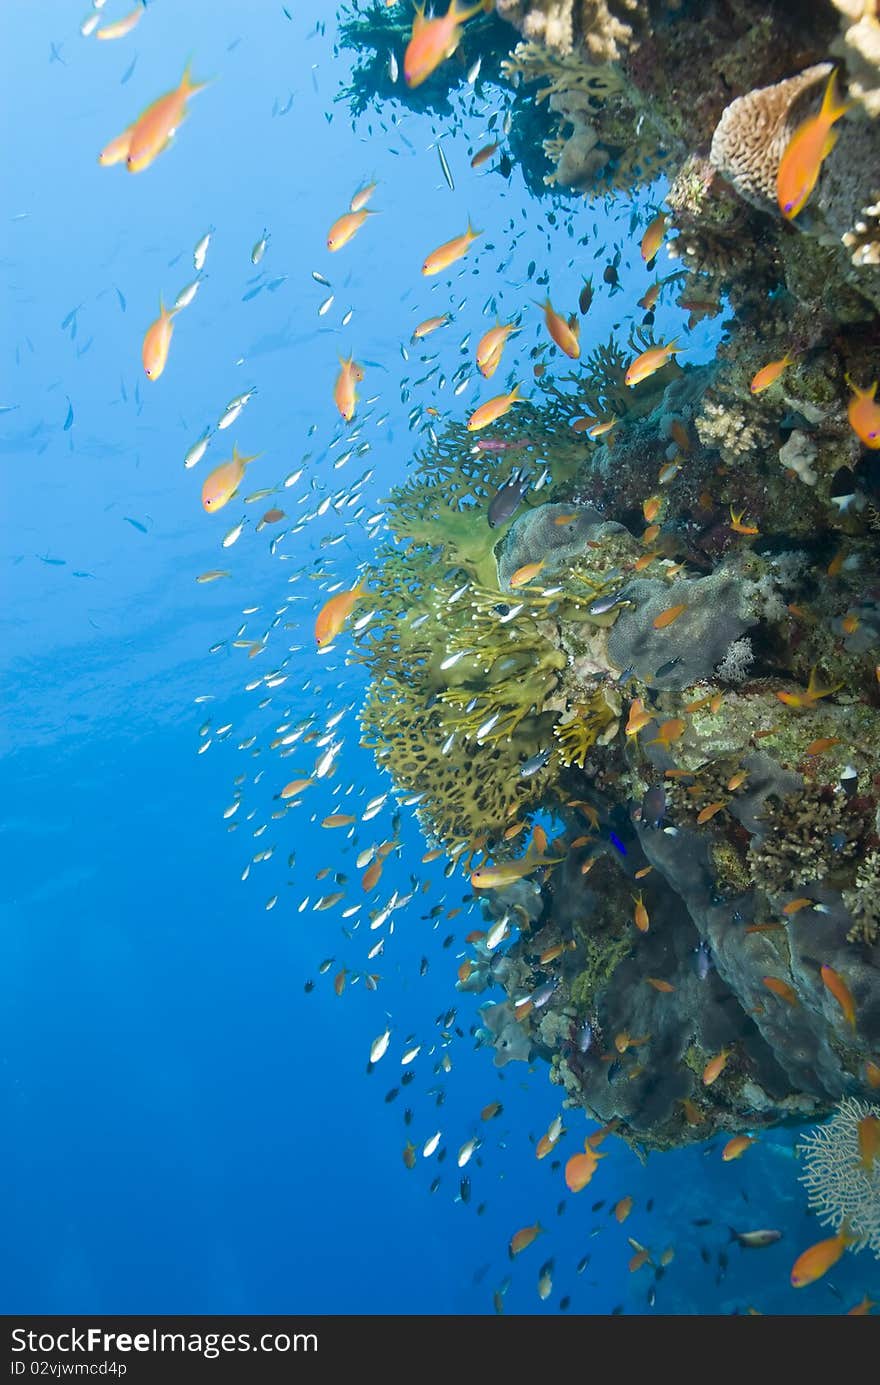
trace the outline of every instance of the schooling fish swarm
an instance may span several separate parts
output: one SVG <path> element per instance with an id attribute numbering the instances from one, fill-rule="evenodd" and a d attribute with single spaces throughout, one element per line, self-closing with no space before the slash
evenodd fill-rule
<path id="1" fill-rule="evenodd" d="M 313 640 L 323 656 L 344 638 L 371 678 L 359 715 L 362 740 L 391 775 L 393 791 L 342 813 L 343 709 L 281 714 L 268 749 L 298 762 L 278 777 L 277 820 L 329 789 L 321 824 L 361 844 L 365 824 L 391 809 L 386 834 L 359 850 L 353 903 L 344 873 L 321 868 L 336 887 L 296 908 L 339 913 L 347 952 L 359 928 L 368 948 L 359 968 L 324 959 L 336 993 L 382 980 L 370 967 L 392 945 L 395 917 L 430 886 L 412 873 L 408 890 L 379 894 L 385 862 L 402 851 L 400 808 L 414 808 L 429 841 L 422 865 L 446 855 L 445 876 L 467 875 L 466 914 L 483 920 L 457 952 L 457 990 L 470 996 L 500 986 L 506 999 L 481 1005 L 476 1036 L 500 1067 L 541 1054 L 571 1116 L 577 1107 L 601 1125 L 565 1163 L 561 1179 L 573 1195 L 604 1174 L 596 1147 L 612 1132 L 642 1154 L 726 1134 L 722 1162 L 735 1162 L 778 1120 L 830 1112 L 844 1089 L 869 1093 L 880 1070 L 880 787 L 876 761 L 880 732 L 880 578 L 870 520 L 880 499 L 877 322 L 880 255 L 876 65 L 828 3 L 810 33 L 791 32 L 788 8 L 772 6 L 758 38 L 751 1 L 702 30 L 713 48 L 704 64 L 690 61 L 696 20 L 629 5 L 623 24 L 606 4 L 535 6 L 451 1 L 445 14 L 353 14 L 341 31 L 350 48 L 383 33 L 382 79 L 417 110 L 476 84 L 495 43 L 496 78 L 512 85 L 508 109 L 473 140 L 471 175 L 508 177 L 518 160 L 532 189 L 633 193 L 667 172 L 670 189 L 620 207 L 618 243 L 593 245 L 585 213 L 554 200 L 554 234 L 584 279 L 575 314 L 531 265 L 522 284 L 486 267 L 490 245 L 472 225 L 431 250 L 411 276 L 442 280 L 449 299 L 405 333 L 412 348 L 456 317 L 465 261 L 492 280 L 479 344 L 465 339 L 448 409 L 439 366 L 400 387 L 423 444 L 408 481 L 368 515 L 370 469 L 349 486 L 299 495 L 300 515 L 270 539 L 273 557 L 314 519 L 351 509 L 371 541 L 390 536 L 353 587 L 323 568 L 291 574 L 323 583 Z M 818 1280 L 849 1247 L 875 1244 L 872 1218 L 833 1201 L 844 1182 L 829 1125 L 812 1142 L 811 1187 L 836 1236 L 802 1253 L 790 1273 L 795 1288 Z M 144 172 L 170 144 L 198 89 L 185 75 L 102 151 L 99 162 Z M 379 396 L 358 398 L 366 372 L 349 347 L 326 403 L 346 427 L 334 468 L 367 451 Z M 369 239 L 373 184 L 363 184 L 322 237 L 329 254 L 356 255 Z M 141 359 L 151 382 L 167 371 L 175 316 L 195 297 L 198 279 L 146 331 Z M 724 297 L 733 314 L 714 362 L 697 367 L 679 361 L 688 332 L 721 312 Z M 252 461 L 234 447 L 202 485 L 206 512 L 234 500 Z M 243 624 L 228 645 L 258 659 L 300 593 L 294 592 L 260 633 Z M 236 396 L 183 458 L 192 469 L 257 391 Z M 608 343 L 587 340 L 595 293 L 606 292 L 622 319 Z M 289 678 L 292 651 L 246 684 L 264 709 Z M 860 1177 L 876 1199 L 876 1131 L 859 1127 Z M 404 1145 L 405 1168 L 446 1152 L 440 1130 Z M 723 106 L 711 73 L 733 51 L 736 95 Z M 529 37 L 501 62 L 500 19 L 507 16 Z M 447 1072 L 454 1007 L 427 1053 Z M 672 1263 L 631 1239 L 631 1273 Z M 545 1229 L 536 1221 L 510 1237 L 510 1259 L 521 1256 Z M 306 464 L 243 502 L 295 492 Z M 368 1049 L 371 1071 L 397 1041 L 392 1019 Z M 535 1145 L 541 1160 L 566 1136 L 561 1116 Z M 732 1232 L 743 1248 L 771 1246 L 777 1231 Z M 669 340 L 653 339 L 657 310 L 681 315 Z M 347 93 L 358 110 L 376 65 L 368 62 Z M 535 114 L 545 100 L 561 123 L 548 139 Z M 244 803 L 242 778 L 224 815 L 235 831 Z M 97 38 L 124 38 L 141 11 L 101 31 Z M 204 723 L 199 754 L 232 731 Z M 402 1041 L 405 1079 L 425 1042 Z M 481 383 L 504 367 L 507 387 L 488 398 Z M 844 60 L 826 62 L 839 21 L 844 29 Z M 588 256 L 602 263 L 602 289 L 583 273 Z M 540 1298 L 553 1292 L 550 1260 L 537 1277 Z M 482 1143 L 473 1135 L 458 1150 L 462 1169 Z M 845 1123 L 862 1104 L 847 1097 L 834 1120 Z M 265 228 L 250 255 L 257 266 L 271 239 Z M 628 1194 L 612 1210 L 622 1224 L 634 1208 Z M 256 529 L 288 519 L 274 504 Z M 192 255 L 201 276 L 211 232 Z M 446 187 L 455 188 L 447 157 L 437 144 Z M 195 579 L 205 585 L 229 574 L 216 568 Z M 242 878 L 276 849 L 254 853 Z M 453 402 L 474 383 L 469 411 Z M 434 925 L 460 911 L 433 908 Z M 243 519 L 220 542 L 239 542 Z"/>

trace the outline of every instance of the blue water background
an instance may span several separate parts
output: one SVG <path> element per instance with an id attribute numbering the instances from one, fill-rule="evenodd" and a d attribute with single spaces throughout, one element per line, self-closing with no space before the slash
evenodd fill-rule
<path id="1" fill-rule="evenodd" d="M 488 392 L 399 388 L 429 369 L 399 352 L 418 320 L 455 307 L 455 322 L 424 343 L 451 375 L 466 331 L 477 341 L 490 295 L 529 324 L 496 380 L 529 380 L 527 350 L 539 337 L 527 262 L 549 270 L 554 303 L 571 308 L 583 280 L 622 242 L 624 295 L 597 293 L 583 341 L 602 341 L 651 282 L 628 230 L 631 206 L 565 202 L 575 238 L 551 227 L 520 181 L 468 167 L 504 97 L 481 83 L 442 124 L 389 107 L 354 125 L 335 98 L 348 61 L 334 57 L 332 6 L 229 3 L 155 0 L 135 33 L 116 45 L 80 38 L 81 7 L 61 0 L 7 0 L 0 15 L 3 321 L 0 343 L 2 492 L 3 660 L 0 987 L 0 1164 L 5 1212 L 0 1304 L 4 1312 L 492 1312 L 492 1292 L 510 1275 L 506 1312 L 555 1313 L 567 1294 L 573 1313 L 646 1312 L 650 1269 L 629 1275 L 627 1234 L 677 1257 L 656 1289 L 656 1312 L 837 1312 L 880 1284 L 876 1265 L 863 1254 L 802 1295 L 787 1288 L 793 1254 L 820 1236 L 797 1181 L 790 1131 L 771 1134 L 736 1165 L 722 1165 L 719 1145 L 640 1161 L 614 1140 L 589 1190 L 571 1198 L 551 1157 L 538 1164 L 533 1147 L 561 1107 L 543 1064 L 496 1067 L 470 1036 L 478 1003 L 453 990 L 465 934 L 480 923 L 477 909 L 438 923 L 423 916 L 440 900 L 455 908 L 467 887 L 419 860 L 426 847 L 409 809 L 403 812 L 401 860 L 389 859 L 376 900 L 409 888 L 410 871 L 431 887 L 397 915 L 383 955 L 369 965 L 367 920 L 347 939 L 337 910 L 314 913 L 321 865 L 349 875 L 347 903 L 360 899 L 356 851 L 389 835 L 392 804 L 351 840 L 318 824 L 390 787 L 358 744 L 354 711 L 342 719 L 339 769 L 282 821 L 270 820 L 281 784 L 314 765 L 313 747 L 280 761 L 267 747 L 279 725 L 357 705 L 365 683 L 342 638 L 327 657 L 315 656 L 311 624 L 331 582 L 350 582 L 373 547 L 343 500 L 269 554 L 271 532 L 253 533 L 262 504 L 202 513 L 200 483 L 232 446 L 258 453 L 241 493 L 277 483 L 310 455 L 302 481 L 277 501 L 294 520 L 375 467 L 363 494 L 368 515 L 405 472 L 416 443 L 406 423 L 409 407 L 434 403 L 459 418 Z M 97 166 L 97 151 L 178 76 L 191 54 L 196 78 L 212 77 L 170 150 L 140 177 Z M 215 227 L 199 296 L 177 320 L 167 371 L 154 385 L 141 372 L 140 339 L 159 308 L 193 278 L 192 247 Z M 358 425 L 371 450 L 333 470 L 345 447 L 330 396 L 338 351 L 370 360 Z M 324 251 L 325 232 L 362 180 L 376 177 L 378 216 L 335 258 Z M 463 229 L 468 214 L 486 233 L 451 281 L 421 279 L 425 252 Z M 182 456 L 235 393 L 259 391 L 192 472 Z M 728 1227 L 780 1226 L 784 1243 L 761 1253 L 731 1248 L 727 1278 L 714 1282 Z M 258 640 L 291 594 L 298 596 L 257 661 L 228 645 L 242 624 Z M 485 1141 L 469 1165 L 471 1202 L 458 1201 L 457 1149 L 475 1132 Z M 539 1218 L 547 1233 L 512 1266 L 505 1251 L 513 1231 Z M 413 1083 L 388 1102 L 410 1034 L 423 1045 Z M 331 980 L 341 965 L 382 976 L 375 994 L 359 982 L 336 999 Z M 405 1139 L 420 1146 L 438 1128 L 447 1154 L 403 1168 Z M 568 1158 L 592 1126 L 571 1112 L 559 1156 Z M 691 333 L 689 361 L 711 357 L 718 325 Z M 369 1047 L 392 1018 L 389 1054 L 366 1076 Z M 336 303 L 322 318 L 312 269 L 332 279 Z M 282 663 L 288 680 L 269 693 L 244 686 Z M 683 314 L 669 306 L 656 314 L 659 339 L 681 330 Z M 457 187 L 447 188 L 432 143 L 440 132 Z M 442 1019 L 453 1004 L 463 1036 L 442 1047 Z M 249 776 L 236 818 L 224 819 L 238 773 Z M 538 1300 L 538 1268 L 553 1257 L 553 1293 Z M 622 1229 L 608 1211 L 626 1193 L 636 1206 Z M 260 271 L 285 283 L 243 302 Z M 228 552 L 219 539 L 245 513 L 250 523 Z M 233 579 L 197 586 L 197 573 L 229 566 Z M 252 854 L 273 842 L 276 854 L 239 880 Z M 258 271 L 249 254 L 265 226 L 272 236 Z M 504 1115 L 483 1127 L 478 1111 L 498 1098 Z M 75 334 L 60 324 L 79 303 Z M 445 1051 L 453 1070 L 433 1071 Z"/>

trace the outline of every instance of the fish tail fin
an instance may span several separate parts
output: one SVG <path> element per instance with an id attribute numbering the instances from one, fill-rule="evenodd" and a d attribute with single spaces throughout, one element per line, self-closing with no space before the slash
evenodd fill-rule
<path id="1" fill-rule="evenodd" d="M 187 61 L 181 80 L 179 89 L 186 99 L 196 94 L 208 86 L 213 79 L 209 79 L 203 82 L 195 83 L 191 80 L 192 56 Z"/>
<path id="2" fill-rule="evenodd" d="M 477 0 L 477 2 L 469 6 L 462 4 L 462 0 L 452 0 L 450 10 L 456 23 L 463 23 L 481 11 L 485 11 L 485 0 Z"/>
<path id="3" fill-rule="evenodd" d="M 518 382 L 510 393 L 510 402 L 520 401 L 522 397 L 520 391 L 520 385 Z"/>
<path id="4" fill-rule="evenodd" d="M 472 240 L 483 234 L 482 230 L 474 227 L 470 215 L 468 215 L 467 236 Z"/>
<path id="5" fill-rule="evenodd" d="M 854 103 L 850 101 L 841 100 L 837 93 L 837 78 L 838 70 L 836 67 L 830 75 L 823 98 L 820 114 L 829 125 L 833 124 L 849 111 Z"/>
<path id="6" fill-rule="evenodd" d="M 729 1243 L 733 1243 L 735 1241 L 739 1241 L 739 1236 L 736 1230 L 732 1226 L 728 1226 L 729 1236 Z"/>

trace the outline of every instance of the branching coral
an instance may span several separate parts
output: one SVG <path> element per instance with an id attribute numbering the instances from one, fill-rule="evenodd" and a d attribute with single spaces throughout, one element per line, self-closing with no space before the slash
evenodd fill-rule
<path id="1" fill-rule="evenodd" d="M 790 797 L 767 813 L 768 830 L 764 838 L 753 840 L 749 853 L 754 881 L 768 896 L 801 890 L 811 882 L 821 880 L 845 867 L 855 859 L 866 828 L 860 816 L 850 813 L 843 816 L 840 805 L 806 793 L 795 797 Z"/>
<path id="2" fill-rule="evenodd" d="M 807 1135 L 798 1148 L 806 1166 L 799 1179 L 807 1189 L 809 1206 L 817 1212 L 822 1225 L 832 1226 L 836 1232 L 846 1225 L 855 1239 L 853 1250 L 869 1249 L 880 1259 L 880 1160 L 875 1159 L 867 1166 L 859 1145 L 859 1122 L 870 1116 L 880 1119 L 880 1108 L 848 1096 L 841 1101 L 833 1118 Z"/>
<path id="3" fill-rule="evenodd" d="M 621 710 L 620 700 L 601 687 L 588 702 L 577 703 L 562 716 L 553 728 L 558 745 L 558 753 L 563 765 L 583 768 L 588 751 L 600 739 L 604 742 L 616 732 Z"/>
<path id="4" fill-rule="evenodd" d="M 857 867 L 854 888 L 843 892 L 843 899 L 855 922 L 847 935 L 850 942 L 862 942 L 870 946 L 880 942 L 880 852 L 871 850 Z"/>

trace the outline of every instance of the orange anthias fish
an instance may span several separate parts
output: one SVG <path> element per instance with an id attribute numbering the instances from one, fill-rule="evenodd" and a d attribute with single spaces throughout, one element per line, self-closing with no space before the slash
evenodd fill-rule
<path id="1" fill-rule="evenodd" d="M 423 263 L 421 273 L 426 276 L 435 275 L 444 271 L 467 253 L 473 241 L 483 233 L 474 229 L 469 220 L 466 232 L 443 244 L 430 253 Z"/>
<path id="2" fill-rule="evenodd" d="M 359 212 L 365 208 L 378 185 L 378 181 L 373 181 L 369 183 L 362 185 L 353 196 L 350 203 L 350 212 L 355 213 Z"/>
<path id="3" fill-rule="evenodd" d="M 366 579 L 362 579 L 353 589 L 336 594 L 325 603 L 318 614 L 315 624 L 315 636 L 318 647 L 322 648 L 339 634 L 356 603 L 363 593 Z"/>
<path id="4" fill-rule="evenodd" d="M 462 8 L 457 0 L 451 0 L 445 16 L 425 19 L 424 5 L 417 7 L 413 22 L 411 36 L 405 52 L 403 65 L 406 84 L 411 88 L 419 86 L 448 58 L 454 53 L 460 40 L 460 27 L 470 18 L 480 11 L 489 8 L 482 0 L 468 8 Z"/>
<path id="5" fill-rule="evenodd" d="M 657 991 L 663 993 L 674 993 L 675 987 L 667 981 L 660 978 L 650 977 L 644 979 Z"/>
<path id="6" fill-rule="evenodd" d="M 346 360 L 339 356 L 340 370 L 334 388 L 334 401 L 340 414 L 345 421 L 349 422 L 354 415 L 358 399 L 356 385 L 364 379 L 364 369 L 350 357 Z"/>
<path id="7" fill-rule="evenodd" d="M 667 609 L 654 618 L 652 623 L 654 628 L 658 630 L 665 629 L 675 621 L 687 608 L 687 604 L 683 603 Z"/>
<path id="8" fill-rule="evenodd" d="M 877 1306 L 876 1301 L 871 1300 L 866 1294 L 860 1302 L 848 1311 L 847 1315 L 852 1316 L 858 1316 L 869 1315 L 873 1307 Z"/>
<path id="9" fill-rule="evenodd" d="M 514 404 L 521 400 L 518 383 L 510 393 L 494 397 L 479 407 L 472 413 L 467 422 L 467 431 L 476 431 L 490 425 L 506 414 Z"/>
<path id="10" fill-rule="evenodd" d="M 708 1086 L 714 1083 L 724 1070 L 727 1064 L 729 1056 L 729 1050 L 723 1050 L 709 1061 L 703 1070 L 702 1079 L 704 1085 Z"/>
<path id="11" fill-rule="evenodd" d="M 511 590 L 527 584 L 539 575 L 545 564 L 545 559 L 526 564 L 517 569 L 511 576 L 509 580 L 509 585 Z"/>
<path id="12" fill-rule="evenodd" d="M 876 1161 L 880 1158 L 880 1118 L 875 1114 L 869 1114 L 861 1119 L 858 1123 L 858 1143 L 861 1165 L 865 1172 L 870 1174 Z"/>
<path id="13" fill-rule="evenodd" d="M 804 908 L 811 907 L 814 902 L 810 897 L 799 897 L 789 901 L 782 907 L 782 913 L 787 916 L 791 916 L 799 912 Z"/>
<path id="14" fill-rule="evenodd" d="M 625 385 L 632 387 L 648 378 L 667 364 L 672 355 L 676 354 L 682 348 L 677 348 L 674 340 L 669 343 L 650 348 L 638 355 L 630 364 L 625 375 Z"/>
<path id="15" fill-rule="evenodd" d="M 362 877 L 361 882 L 362 889 L 367 893 L 377 885 L 382 873 L 383 866 L 383 862 L 375 859 L 365 871 Z"/>
<path id="16" fill-rule="evenodd" d="M 509 335 L 519 330 L 515 324 L 498 324 L 493 328 L 489 329 L 482 337 L 477 347 L 476 354 L 476 362 L 479 369 L 484 378 L 490 378 L 495 372 L 500 362 L 507 339 Z"/>
<path id="17" fill-rule="evenodd" d="M 635 905 L 634 916 L 634 922 L 637 929 L 643 933 L 648 931 L 649 927 L 649 917 L 648 912 L 643 902 L 641 890 L 637 897 L 633 897 Z"/>
<path id="18" fill-rule="evenodd" d="M 160 297 L 160 315 L 151 325 L 145 334 L 142 346 L 142 361 L 144 370 L 148 378 L 152 380 L 158 379 L 165 367 L 173 331 L 173 319 L 178 310 L 167 311 Z"/>
<path id="19" fill-rule="evenodd" d="M 761 979 L 765 987 L 793 1007 L 798 1004 L 798 998 L 796 993 L 790 984 L 779 978 L 772 976 L 766 976 Z"/>
<path id="20" fill-rule="evenodd" d="M 880 1089 L 880 1065 L 872 1060 L 866 1058 L 865 1065 L 866 1078 L 870 1087 L 875 1090 Z"/>
<path id="21" fill-rule="evenodd" d="M 579 323 L 575 316 L 568 321 L 555 311 L 548 296 L 540 306 L 544 313 L 545 321 L 549 334 L 556 345 L 571 359 L 578 359 L 580 355 L 579 330 Z"/>
<path id="22" fill-rule="evenodd" d="M 99 28 L 94 36 L 99 40 L 115 40 L 125 36 L 137 25 L 145 10 L 144 3 L 140 3 L 128 15 L 121 19 Z"/>
<path id="23" fill-rule="evenodd" d="M 849 987 L 837 971 L 826 964 L 821 966 L 821 977 L 824 985 L 840 1006 L 846 1021 L 852 1029 L 855 1029 L 855 1002 Z"/>
<path id="24" fill-rule="evenodd" d="M 715 815 L 726 807 L 726 801 L 716 801 L 704 807 L 698 814 L 696 821 L 698 825 L 702 825 L 712 819 Z"/>
<path id="25" fill-rule="evenodd" d="M 98 156 L 98 163 L 103 166 L 111 166 L 126 160 L 128 155 L 133 127 L 131 127 L 108 143 Z"/>
<path id="26" fill-rule="evenodd" d="M 618 1223 L 623 1223 L 629 1215 L 633 1206 L 633 1200 L 632 1196 L 626 1196 L 618 1201 L 614 1209 L 614 1214 Z"/>
<path id="27" fill-rule="evenodd" d="M 658 729 L 658 735 L 646 744 L 650 745 L 660 744 L 667 748 L 681 738 L 686 728 L 686 724 L 682 718 L 672 718 L 661 723 Z"/>
<path id="28" fill-rule="evenodd" d="M 331 252 L 336 252 L 349 242 L 364 223 L 368 216 L 377 214 L 361 206 L 359 210 L 346 212 L 335 221 L 328 232 L 326 240 L 327 249 Z"/>
<path id="29" fill-rule="evenodd" d="M 782 358 L 769 363 L 756 372 L 750 383 L 750 390 L 752 394 L 759 394 L 771 386 L 793 362 L 794 357 L 787 352 Z"/>
<path id="30" fill-rule="evenodd" d="M 791 1283 L 794 1288 L 805 1287 L 822 1277 L 840 1258 L 849 1245 L 853 1244 L 854 1239 L 844 1227 L 833 1237 L 817 1243 L 801 1254 L 796 1261 L 791 1272 Z"/>
<path id="31" fill-rule="evenodd" d="M 730 524 L 731 529 L 738 534 L 751 536 L 758 535 L 760 531 L 756 526 L 745 524 L 743 521 L 745 513 L 744 509 L 737 513 L 731 505 L 730 510 L 731 523 Z"/>
<path id="32" fill-rule="evenodd" d="M 225 506 L 235 495 L 240 485 L 246 466 L 261 454 L 241 456 L 234 445 L 232 458 L 219 466 L 209 474 L 202 487 L 202 505 L 207 512 L 213 512 Z"/>
<path id="33" fill-rule="evenodd" d="M 481 166 L 495 153 L 499 146 L 497 140 L 479 149 L 471 159 L 470 166 L 475 169 Z"/>
<path id="34" fill-rule="evenodd" d="M 839 738 L 833 737 L 824 737 L 811 742 L 806 748 L 804 752 L 805 756 L 810 757 L 815 757 L 824 753 L 834 746 L 842 743 Z"/>
<path id="35" fill-rule="evenodd" d="M 850 426 L 865 446 L 873 450 L 880 449 L 880 405 L 874 400 L 879 383 L 875 380 L 868 389 L 862 390 L 850 382 L 853 394 L 848 406 L 848 418 Z"/>
<path id="36" fill-rule="evenodd" d="M 566 1185 L 572 1193 L 578 1193 L 589 1184 L 598 1166 L 598 1161 L 606 1156 L 597 1153 L 590 1145 L 586 1144 L 584 1153 L 572 1156 L 566 1163 L 564 1174 Z"/>
<path id="37" fill-rule="evenodd" d="M 635 735 L 654 719 L 654 715 L 646 710 L 641 699 L 635 697 L 630 706 L 628 718 L 624 733 L 628 736 Z"/>
<path id="38" fill-rule="evenodd" d="M 412 334 L 412 340 L 420 340 L 437 330 L 449 321 L 449 313 L 431 317 L 423 321 L 417 325 Z"/>
<path id="39" fill-rule="evenodd" d="M 738 1158 L 747 1150 L 754 1141 L 749 1135 L 737 1135 L 727 1142 L 722 1152 L 722 1160 L 728 1162 Z"/>
<path id="40" fill-rule="evenodd" d="M 663 502 L 659 496 L 654 495 L 648 497 L 643 501 L 642 506 L 643 514 L 646 524 L 650 525 L 656 520 L 661 510 Z"/>
<path id="41" fill-rule="evenodd" d="M 837 74 L 836 69 L 830 74 L 819 113 L 802 122 L 789 142 L 781 158 L 777 172 L 777 200 L 780 212 L 787 220 L 796 217 L 806 204 L 817 182 L 822 163 L 834 147 L 837 136 L 832 127 L 850 108 L 851 103 L 842 103 L 837 99 L 835 87 Z"/>
<path id="42" fill-rule="evenodd" d="M 650 222 L 643 235 L 640 245 L 640 254 L 647 265 L 654 259 L 662 245 L 666 233 L 667 219 L 665 214 L 660 213 Z"/>
<path id="43" fill-rule="evenodd" d="M 525 1227 L 518 1231 L 511 1239 L 509 1246 L 509 1254 L 512 1259 L 531 1245 L 537 1237 L 544 1229 L 538 1221 L 534 1225 Z"/>
<path id="44" fill-rule="evenodd" d="M 648 1248 L 640 1246 L 630 1260 L 628 1266 L 630 1274 L 636 1272 L 646 1264 L 651 1261 L 651 1254 Z M 630 1237 L 630 1244 L 638 1244 L 633 1242 Z"/>
<path id="45" fill-rule="evenodd" d="M 595 440 L 604 435 L 609 433 L 615 425 L 617 421 L 617 417 L 613 414 L 610 418 L 593 422 L 587 429 L 587 435 L 591 440 Z"/>
<path id="46" fill-rule="evenodd" d="M 843 686 L 843 682 L 824 688 L 820 687 L 817 680 L 817 671 L 815 667 L 811 670 L 806 693 L 800 694 L 777 691 L 775 695 L 781 701 L 789 706 L 797 708 L 807 708 L 812 706 L 815 702 L 836 692 Z"/>
<path id="47" fill-rule="evenodd" d="M 315 781 L 310 778 L 300 778 L 290 782 L 282 788 L 280 795 L 281 799 L 285 799 L 296 796 L 306 788 L 312 786 Z"/>
<path id="48" fill-rule="evenodd" d="M 188 64 L 177 88 L 161 97 L 145 110 L 132 127 L 126 163 L 129 172 L 135 173 L 146 169 L 166 147 L 185 117 L 187 100 L 192 96 L 203 89 L 206 83 L 195 84 L 190 81 Z"/>

